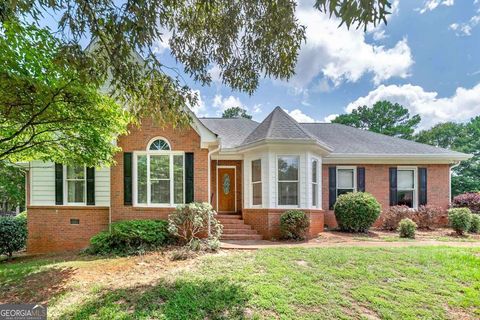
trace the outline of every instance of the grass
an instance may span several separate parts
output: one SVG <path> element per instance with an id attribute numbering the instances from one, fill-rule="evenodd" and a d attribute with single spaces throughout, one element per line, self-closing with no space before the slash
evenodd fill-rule
<path id="1" fill-rule="evenodd" d="M 213 255 L 207 255 L 157 274 L 158 278 L 147 283 L 113 287 L 102 285 L 100 277 L 87 286 L 75 278 L 70 289 L 53 296 L 49 304 L 52 318 L 69 319 L 153 319 L 240 319 L 244 318 L 263 319 L 398 319 L 475 319 L 480 317 L 480 248 L 421 247 L 393 248 L 343 248 L 308 248 L 268 249 L 251 252 L 230 252 Z M 90 270 L 99 263 L 119 265 L 127 260 L 102 260 L 61 262 L 50 259 L 41 259 L 34 262 L 0 264 L 0 286 L 8 286 L 26 281 L 36 274 L 45 272 L 50 268 L 57 270 L 72 268 Z M 139 278 L 148 276 L 148 267 L 136 262 L 140 267 L 134 276 Z"/>

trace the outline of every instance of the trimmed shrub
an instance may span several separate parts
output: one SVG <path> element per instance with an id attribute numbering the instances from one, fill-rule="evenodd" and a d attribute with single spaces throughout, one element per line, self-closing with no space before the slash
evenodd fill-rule
<path id="1" fill-rule="evenodd" d="M 307 231 L 310 225 L 310 222 L 307 216 L 303 211 L 297 210 L 288 210 L 281 215 L 280 220 L 280 229 L 282 238 L 284 239 L 305 240 Z"/>
<path id="2" fill-rule="evenodd" d="M 381 211 L 381 207 L 377 200 L 369 193 L 359 192 L 354 192 L 341 195 L 337 199 L 334 209 L 335 216 L 340 229 L 340 230 L 350 232 L 366 232 L 378 218 Z"/>
<path id="3" fill-rule="evenodd" d="M 479 233 L 480 231 L 480 215 L 474 214 L 472 214 L 471 219 L 470 227 L 468 231 L 471 233 Z"/>
<path id="4" fill-rule="evenodd" d="M 469 230 L 471 223 L 472 214 L 469 208 L 453 208 L 448 210 L 448 214 L 450 226 L 455 230 L 458 235 L 463 235 L 464 233 L 465 232 Z"/>
<path id="5" fill-rule="evenodd" d="M 417 224 L 412 220 L 408 218 L 405 218 L 400 221 L 398 229 L 400 238 L 407 238 L 414 239 L 417 227 Z"/>
<path id="6" fill-rule="evenodd" d="M 461 208 L 465 207 L 470 209 L 473 213 L 480 213 L 480 193 L 475 193 L 471 192 L 473 193 L 465 193 L 454 197 L 452 201 L 452 207 L 457 208 Z"/>
<path id="7" fill-rule="evenodd" d="M 412 219 L 417 225 L 418 229 L 424 229 L 433 230 L 436 228 L 437 224 L 441 217 L 445 215 L 445 210 L 439 207 L 427 205 L 428 206 L 420 206 L 415 212 Z"/>
<path id="8" fill-rule="evenodd" d="M 177 206 L 175 212 L 169 215 L 168 224 L 168 229 L 171 234 L 175 236 L 184 244 L 193 250 L 199 250 L 204 248 L 212 250 L 217 250 L 219 246 L 219 239 L 223 231 L 223 227 L 215 217 L 216 213 L 210 204 L 208 203 L 193 202 L 188 204 Z M 201 239 L 201 235 L 207 235 L 210 230 L 210 236 L 206 239 Z"/>
<path id="9" fill-rule="evenodd" d="M 105 231 L 98 234 L 91 238 L 90 242 L 90 246 L 87 250 L 88 253 L 104 255 L 110 254 L 121 255 L 128 255 L 141 254 L 147 251 L 155 250 L 172 242 L 172 238 L 168 231 L 168 225 L 166 221 L 162 220 L 129 220 L 112 223 L 111 228 L 111 232 Z"/>
<path id="10" fill-rule="evenodd" d="M 27 220 L 26 213 L 23 213 L 15 217 L 11 216 L 0 217 L 0 255 L 6 255 L 10 258 L 12 257 L 13 253 L 21 250 L 25 248 L 28 233 L 27 228 Z"/>
<path id="11" fill-rule="evenodd" d="M 401 220 L 408 218 L 412 219 L 414 214 L 413 210 L 407 206 L 402 205 L 398 206 L 394 206 L 390 207 L 387 211 L 382 214 L 382 222 L 381 229 L 386 230 L 393 231 L 397 229 Z"/>

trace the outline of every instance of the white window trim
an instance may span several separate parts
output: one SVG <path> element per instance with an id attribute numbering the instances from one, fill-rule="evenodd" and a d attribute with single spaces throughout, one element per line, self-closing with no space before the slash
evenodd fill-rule
<path id="1" fill-rule="evenodd" d="M 338 188 L 339 190 L 338 183 L 338 171 L 343 169 L 344 170 L 353 170 L 353 192 L 357 192 L 358 187 L 357 186 L 357 167 L 355 166 L 337 166 L 336 169 L 336 195 L 338 198 Z M 341 188 L 342 190 L 344 189 L 342 188 Z"/>
<path id="2" fill-rule="evenodd" d="M 87 201 L 87 177 L 86 166 L 83 166 L 84 170 L 84 201 L 82 202 L 69 202 L 68 199 L 68 183 L 69 179 L 67 179 L 67 166 L 69 165 L 63 165 L 63 188 L 64 204 L 68 205 L 69 206 L 85 206 Z M 76 179 L 74 180 L 69 180 L 72 181 L 80 181 L 80 179 Z"/>
<path id="3" fill-rule="evenodd" d="M 251 183 L 250 193 L 251 205 L 252 208 L 262 208 L 263 206 L 263 181 L 262 177 L 263 175 L 263 163 L 262 158 L 257 158 L 259 159 L 254 159 L 250 161 L 250 171 L 251 175 L 250 179 Z M 259 204 L 253 204 L 253 189 L 254 184 L 260 184 L 261 186 L 261 203 Z M 259 160 L 260 162 L 260 180 L 258 181 L 253 181 L 253 162 Z"/>
<path id="4" fill-rule="evenodd" d="M 321 200 L 320 199 L 320 187 L 319 189 L 320 181 L 320 172 L 322 169 L 320 164 L 320 160 L 316 157 L 312 157 L 310 163 L 310 173 L 311 171 L 310 178 L 310 183 L 312 190 L 313 190 L 313 185 L 317 186 L 316 198 L 316 202 L 317 202 L 314 206 L 313 201 L 313 196 L 310 202 L 312 208 L 319 208 Z M 313 162 L 317 162 L 316 175 L 316 182 L 313 182 Z M 313 191 L 312 191 L 311 195 L 313 195 Z"/>
<path id="5" fill-rule="evenodd" d="M 275 185 L 276 191 L 276 207 L 279 208 L 291 209 L 292 208 L 299 208 L 300 206 L 301 199 L 300 198 L 301 177 L 300 168 L 302 164 L 301 163 L 301 158 L 300 154 L 277 154 L 275 160 L 275 166 L 276 172 L 275 170 L 276 181 Z M 278 166 L 278 159 L 283 157 L 297 157 L 298 159 L 298 169 L 297 167 L 298 173 L 297 171 L 298 179 L 296 180 L 285 180 L 279 181 Z M 280 182 L 295 182 L 298 184 L 297 189 L 297 200 L 298 204 L 296 205 L 280 205 L 279 202 L 280 197 L 279 193 L 279 189 L 278 186 Z"/>
<path id="6" fill-rule="evenodd" d="M 152 152 L 160 151 L 167 152 L 172 151 L 172 148 L 170 143 L 169 140 L 164 137 L 160 136 L 158 136 L 153 138 L 148 142 L 146 150 Z M 169 148 L 169 150 L 150 150 L 151 144 L 157 140 L 162 140 L 166 142 Z"/>
<path id="7" fill-rule="evenodd" d="M 181 151 L 151 150 L 146 151 L 137 151 L 133 152 L 132 170 L 133 188 L 132 192 L 133 202 L 133 207 L 141 207 L 164 208 L 173 208 L 181 204 L 185 204 L 185 152 Z M 170 172 L 170 203 L 151 203 L 150 171 L 150 155 L 169 155 Z M 174 155 L 183 155 L 183 176 L 182 180 L 183 184 L 183 203 L 174 203 L 174 181 L 173 158 Z M 137 182 L 138 172 L 137 161 L 140 155 L 147 155 L 147 203 L 138 203 L 138 180 Z M 155 138 L 151 140 L 154 141 L 160 138 Z M 164 140 L 168 142 L 165 138 Z"/>
<path id="8" fill-rule="evenodd" d="M 414 173 L 413 180 L 414 178 L 413 184 L 414 182 L 413 195 L 413 205 L 411 209 L 418 209 L 418 167 L 414 166 L 398 166 L 397 169 L 397 198 L 398 196 L 398 191 L 410 191 L 413 189 L 399 189 L 398 186 L 398 171 L 407 170 L 412 170 Z"/>

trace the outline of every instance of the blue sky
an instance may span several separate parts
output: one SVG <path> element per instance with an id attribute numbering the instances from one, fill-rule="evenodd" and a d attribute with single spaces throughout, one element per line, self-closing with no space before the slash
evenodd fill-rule
<path id="1" fill-rule="evenodd" d="M 307 40 L 301 50 L 295 76 L 287 82 L 270 79 L 262 80 L 258 89 L 252 96 L 231 90 L 215 80 L 210 87 L 203 87 L 185 77 L 189 86 L 199 93 L 200 104 L 194 108 L 199 116 L 219 116 L 226 107 L 243 106 L 260 122 L 277 104 L 285 109 L 296 119 L 303 122 L 328 121 L 338 114 L 349 112 L 360 105 L 371 105 L 376 101 L 385 99 L 401 103 L 413 113 L 422 115 L 421 128 L 427 128 L 436 123 L 444 121 L 463 121 L 480 114 L 480 0 L 393 0 L 393 13 L 388 19 L 388 24 L 372 28 L 365 33 L 361 30 L 348 30 L 344 27 L 338 28 L 339 21 L 330 19 L 313 8 L 313 1 L 302 0 L 297 9 L 297 17 L 307 28 Z M 159 58 L 168 66 L 174 66 L 175 62 L 170 55 L 167 43 L 158 43 Z M 214 80 L 218 78 L 216 69 L 213 65 L 211 69 Z"/>

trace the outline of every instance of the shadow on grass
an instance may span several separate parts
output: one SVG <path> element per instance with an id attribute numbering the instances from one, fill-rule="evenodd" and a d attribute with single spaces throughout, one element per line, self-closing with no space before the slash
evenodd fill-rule
<path id="1" fill-rule="evenodd" d="M 33 273 L 22 278 L 18 278 L 18 283 L 12 280 L 8 285 L 4 284 L 0 285 L 0 303 L 47 303 L 51 298 L 61 294 L 66 290 L 65 284 L 73 275 L 76 269 L 68 267 L 60 268 L 54 267 L 46 270 Z M 21 269 L 25 272 L 32 272 L 33 268 L 27 270 Z"/>
<path id="2" fill-rule="evenodd" d="M 171 283 L 163 281 L 154 286 L 139 286 L 129 289 L 101 292 L 94 298 L 60 316 L 61 319 L 85 319 L 89 318 L 102 319 L 156 318 L 169 319 L 244 319 L 245 304 L 249 300 L 249 296 L 242 287 L 223 279 L 209 281 L 197 279 L 191 280 L 182 279 Z"/>

